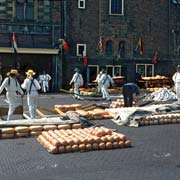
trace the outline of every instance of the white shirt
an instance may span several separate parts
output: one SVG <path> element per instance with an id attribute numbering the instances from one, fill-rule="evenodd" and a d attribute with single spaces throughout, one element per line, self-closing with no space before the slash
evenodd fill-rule
<path id="1" fill-rule="evenodd" d="M 173 76 L 172 78 L 175 83 L 180 83 L 180 72 L 176 72 Z"/>
<path id="2" fill-rule="evenodd" d="M 70 83 L 71 85 L 74 81 L 74 85 L 75 84 L 82 86 L 83 84 L 83 79 L 81 74 L 77 72 L 73 75 L 72 81 L 71 79 Z"/>
<path id="3" fill-rule="evenodd" d="M 41 86 L 40 86 L 38 81 L 36 79 L 30 78 L 26 78 L 21 86 L 22 88 L 26 90 L 28 95 L 33 95 L 31 96 L 37 95 L 38 95 L 38 94 L 37 90 L 41 89 Z M 33 84 L 32 81 L 32 79 L 33 80 Z M 32 83 L 32 87 L 31 84 L 31 82 Z M 30 88 L 31 85 L 31 89 Z"/>
<path id="4" fill-rule="evenodd" d="M 110 82 L 111 83 L 113 84 L 114 82 L 110 75 L 109 75 L 105 73 L 103 75 L 102 73 L 101 79 L 100 77 L 99 82 L 101 85 L 110 86 Z"/>
<path id="5" fill-rule="evenodd" d="M 8 77 L 6 77 L 3 82 L 1 86 L 0 87 L 0 94 L 1 94 L 4 88 L 5 88 L 8 93 L 16 93 L 17 91 L 21 94 L 23 95 L 24 94 L 16 78 Z"/>

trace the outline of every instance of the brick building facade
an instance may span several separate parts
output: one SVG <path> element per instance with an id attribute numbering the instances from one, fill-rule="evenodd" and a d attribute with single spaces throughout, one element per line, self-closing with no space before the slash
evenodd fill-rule
<path id="1" fill-rule="evenodd" d="M 68 56 L 66 57 L 67 65 L 70 60 L 72 65 L 67 68 L 70 72 L 73 68 L 72 63 L 77 66 L 78 65 L 83 69 L 83 65 L 82 58 L 77 57 L 77 44 L 86 44 L 86 52 L 88 59 L 88 64 L 89 66 L 87 74 L 88 82 L 95 78 L 96 69 L 106 66 L 111 75 L 121 74 L 127 77 L 127 81 L 134 81 L 134 75 L 136 70 L 145 76 L 152 76 L 157 74 L 171 76 L 174 72 L 177 64 L 179 64 L 180 57 L 178 47 L 180 43 L 180 1 L 155 0 L 149 1 L 139 0 L 135 1 L 125 0 L 120 0 L 119 3 L 122 3 L 122 12 L 119 14 L 114 14 L 109 11 L 117 9 L 113 6 L 119 5 L 118 1 L 108 0 L 79 0 L 86 5 L 82 8 L 78 7 L 78 1 L 72 1 L 67 1 L 67 10 L 68 18 L 66 19 L 67 27 L 67 39 L 70 46 L 70 50 Z M 103 54 L 98 54 L 96 50 L 100 35 L 102 38 L 104 51 Z M 135 51 L 139 39 L 142 33 L 143 49 L 143 54 L 139 55 L 139 50 Z M 159 48 L 158 55 L 158 63 L 154 65 L 153 60 L 154 54 L 157 48 Z M 120 44 L 123 44 L 124 48 L 120 58 L 117 58 L 120 48 Z M 109 41 L 112 46 L 109 53 L 108 44 Z M 93 67 L 97 64 L 97 68 Z"/>
<path id="2" fill-rule="evenodd" d="M 7 72 L 12 68 L 18 68 L 21 74 L 24 76 L 27 69 L 31 68 L 35 70 L 37 76 L 44 71 L 48 73 L 52 76 L 53 80 L 50 85 L 52 91 L 59 89 L 62 85 L 62 59 L 61 55 L 59 51 L 58 39 L 62 38 L 62 30 L 63 26 L 62 21 L 63 12 L 62 10 L 64 2 L 59 1 L 41 0 L 1 0 L 0 5 L 0 66 L 0 70 L 4 78 Z M 14 53 L 12 46 L 12 36 L 13 32 L 15 33 L 17 46 L 17 53 Z"/>
<path id="3" fill-rule="evenodd" d="M 0 15 L 0 58 L 4 75 L 11 67 L 18 64 L 23 72 L 29 65 L 39 73 L 44 69 L 53 76 L 52 86 L 52 90 L 57 90 L 60 86 L 67 87 L 75 67 L 79 67 L 87 84 L 94 80 L 99 70 L 106 67 L 108 71 L 112 76 L 119 75 L 125 76 L 127 81 L 134 81 L 136 70 L 145 76 L 162 75 L 171 76 L 174 72 L 177 64 L 180 64 L 180 4 L 179 0 L 153 0 L 149 1 L 139 0 L 135 1 L 125 0 L 63 0 L 59 1 L 55 0 L 28 0 L 21 4 L 22 0 L 1 0 Z M 59 53 L 58 39 L 62 39 L 65 38 L 70 50 Z M 12 39 L 12 32 L 15 32 L 19 51 L 15 56 L 11 47 Z M 158 63 L 153 65 L 153 59 L 156 49 L 159 49 L 158 54 Z M 142 36 L 143 50 L 142 56 L 139 52 L 140 46 L 137 46 L 140 38 Z M 88 61 L 88 69 L 83 65 L 83 55 L 87 55 Z M 27 3 L 33 13 L 33 17 L 27 12 L 28 19 L 24 17 L 27 9 Z M 96 50 L 101 37 L 102 42 L 102 53 Z M 18 5 L 20 9 L 16 9 Z"/>

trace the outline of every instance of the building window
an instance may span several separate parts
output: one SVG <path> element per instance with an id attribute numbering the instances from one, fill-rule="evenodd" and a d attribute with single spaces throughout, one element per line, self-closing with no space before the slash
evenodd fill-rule
<path id="1" fill-rule="evenodd" d="M 88 65 L 88 82 L 91 83 L 96 79 L 97 75 L 99 72 L 99 66 L 97 65 Z"/>
<path id="2" fill-rule="evenodd" d="M 121 76 L 121 66 L 119 65 L 114 65 L 116 66 L 112 65 L 106 65 L 106 69 L 108 74 L 112 77 L 117 76 Z"/>
<path id="3" fill-rule="evenodd" d="M 83 9 L 85 9 L 85 0 L 78 0 L 78 8 Z"/>
<path id="4" fill-rule="evenodd" d="M 36 1 L 32 0 L 16 0 L 16 18 L 19 20 L 34 20 L 34 2 Z"/>
<path id="5" fill-rule="evenodd" d="M 150 77 L 154 76 L 154 65 L 152 64 L 136 64 L 136 72 L 137 72 L 143 77 Z"/>
<path id="6" fill-rule="evenodd" d="M 113 53 L 113 42 L 110 40 L 109 39 L 106 43 L 105 51 L 106 55 L 112 55 Z"/>
<path id="7" fill-rule="evenodd" d="M 121 41 L 119 42 L 118 53 L 118 57 L 121 58 L 125 58 L 125 51 L 126 47 L 125 49 L 126 45 L 126 42 L 125 41 Z"/>
<path id="8" fill-rule="evenodd" d="M 81 56 L 86 55 L 86 44 L 77 44 L 77 56 Z"/>
<path id="9" fill-rule="evenodd" d="M 112 15 L 124 15 L 124 0 L 109 0 L 109 14 Z"/>

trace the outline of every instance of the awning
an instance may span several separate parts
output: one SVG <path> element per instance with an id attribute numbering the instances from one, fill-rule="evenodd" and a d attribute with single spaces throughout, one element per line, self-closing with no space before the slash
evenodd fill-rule
<path id="1" fill-rule="evenodd" d="M 50 49 L 34 48 L 18 48 L 17 51 L 17 53 L 22 54 L 50 54 L 54 55 L 52 54 L 57 54 L 59 53 L 59 49 Z M 0 47 L 0 53 L 14 53 L 13 48 L 5 47 Z"/>

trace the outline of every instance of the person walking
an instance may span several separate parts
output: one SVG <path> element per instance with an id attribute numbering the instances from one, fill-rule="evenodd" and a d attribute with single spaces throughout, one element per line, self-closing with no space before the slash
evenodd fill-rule
<path id="1" fill-rule="evenodd" d="M 175 88 L 175 92 L 177 96 L 178 101 L 180 101 L 180 66 L 179 64 L 176 68 L 176 72 L 173 74 L 172 79 L 174 82 Z"/>
<path id="2" fill-rule="evenodd" d="M 43 93 L 45 93 L 49 91 L 49 81 L 51 80 L 51 76 L 47 73 L 46 73 L 44 70 L 43 73 L 39 75 L 38 79 L 41 86 L 41 89 Z"/>
<path id="3" fill-rule="evenodd" d="M 2 83 L 0 87 L 0 94 L 2 93 L 3 89 L 6 89 L 6 96 L 8 101 L 9 107 L 7 119 L 7 121 L 11 120 L 11 119 L 16 107 L 18 106 L 17 99 L 19 95 L 23 95 L 24 93 L 21 88 L 20 85 L 17 80 L 17 77 L 19 74 L 17 69 L 11 69 L 10 72 L 7 73 L 7 76 Z"/>
<path id="4" fill-rule="evenodd" d="M 84 81 L 81 74 L 78 72 L 81 71 L 77 68 L 75 68 L 74 71 L 75 72 L 69 84 L 72 85 L 73 83 L 74 87 L 74 95 L 75 99 L 76 99 L 80 100 L 79 91 L 79 87 L 83 86 L 84 82 Z"/>
<path id="5" fill-rule="evenodd" d="M 111 76 L 108 74 L 107 73 L 105 70 L 102 70 L 102 75 L 100 79 L 99 78 L 99 83 L 101 87 L 101 90 L 104 101 L 106 99 L 110 101 L 111 100 L 110 96 L 108 92 L 108 87 L 109 89 L 110 85 L 114 86 L 114 82 Z"/>
<path id="6" fill-rule="evenodd" d="M 139 99 L 140 91 L 138 86 L 134 83 L 127 83 L 123 85 L 123 91 L 124 103 L 124 107 L 132 107 L 133 103 L 133 101 L 135 101 L 135 105 L 138 106 L 139 106 Z"/>
<path id="7" fill-rule="evenodd" d="M 101 85 L 99 81 L 102 75 L 102 71 L 100 71 L 97 75 L 95 82 L 97 83 L 97 92 L 100 93 L 101 93 Z"/>
<path id="8" fill-rule="evenodd" d="M 26 90 L 27 94 L 27 102 L 30 115 L 30 116 L 32 119 L 35 118 L 36 114 L 36 110 L 38 101 L 38 90 L 42 89 L 41 88 L 41 87 L 38 81 L 36 81 L 38 80 L 33 78 L 33 77 L 36 73 L 32 70 L 31 69 L 26 72 L 27 77 L 26 78 L 21 86 L 22 88 Z"/>

